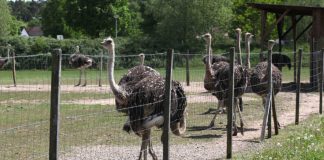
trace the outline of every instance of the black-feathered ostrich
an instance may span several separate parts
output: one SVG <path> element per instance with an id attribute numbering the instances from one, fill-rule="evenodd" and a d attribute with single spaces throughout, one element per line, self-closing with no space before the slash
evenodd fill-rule
<path id="1" fill-rule="evenodd" d="M 155 126 L 158 127 L 162 127 L 164 120 L 163 113 L 164 91 L 164 86 L 165 80 L 162 76 L 144 72 L 151 67 L 149 67 L 142 65 L 134 67 L 128 72 L 128 75 L 134 74 L 136 71 L 138 76 L 132 77 L 126 81 L 122 81 L 117 85 L 114 78 L 115 45 L 112 37 L 105 38 L 102 43 L 103 47 L 107 49 L 110 56 L 108 60 L 108 69 L 109 83 L 116 100 L 116 106 L 118 110 L 127 110 L 128 117 L 131 130 L 135 132 L 135 134 L 143 138 L 142 139 L 141 152 L 138 159 L 141 159 L 144 153 L 144 159 L 147 159 L 147 148 L 153 159 L 157 159 L 152 147 L 151 140 L 151 128 Z M 173 81 L 171 95 L 172 99 L 171 110 L 171 129 L 174 134 L 180 136 L 185 132 L 186 128 L 185 112 L 186 106 L 186 97 L 183 89 L 180 83 L 176 81 Z M 140 68 L 137 71 L 136 68 Z"/>
<path id="2" fill-rule="evenodd" d="M 209 58 L 207 58 L 207 62 L 205 66 L 206 67 L 205 74 L 205 84 L 210 85 L 211 89 L 213 95 L 216 96 L 219 102 L 218 105 L 218 111 L 222 110 L 223 106 L 227 106 L 229 98 L 229 91 L 228 93 L 229 88 L 230 66 L 229 62 L 221 61 L 217 63 L 211 64 L 211 62 L 210 55 L 211 57 L 210 49 L 210 45 L 207 45 L 208 54 Z M 243 135 L 243 122 L 241 116 L 240 110 L 238 107 L 238 98 L 242 96 L 244 93 L 246 88 L 247 82 L 247 81 L 246 77 L 248 73 L 246 69 L 242 66 L 237 64 L 235 64 L 234 71 L 234 75 L 235 79 L 234 84 L 235 88 L 234 95 L 234 102 L 235 108 L 234 112 L 236 115 L 236 110 L 237 108 L 239 113 L 241 124 L 241 132 Z M 199 36 L 203 38 L 206 40 L 207 44 L 211 44 L 211 35 L 208 33 L 201 36 Z M 210 123 L 209 127 L 213 127 L 216 117 L 219 112 L 216 112 L 211 122 Z M 233 135 L 237 135 L 237 128 L 235 122 L 234 124 L 234 131 Z"/>
<path id="3" fill-rule="evenodd" d="M 263 106 L 265 106 L 266 100 L 267 95 L 269 91 L 268 88 L 268 81 L 269 77 L 267 69 L 268 69 L 268 62 L 266 62 L 265 61 L 257 64 L 252 70 L 250 78 L 251 87 L 253 92 L 262 97 Z M 281 90 L 282 76 L 280 71 L 275 65 L 271 64 L 272 70 L 273 90 L 273 95 L 275 95 Z M 272 39 L 268 43 L 268 49 L 271 51 L 275 43 Z"/>
<path id="4" fill-rule="evenodd" d="M 0 58 L 0 68 L 4 68 L 2 67 L 8 62 L 8 58 Z"/>
<path id="5" fill-rule="evenodd" d="M 291 62 L 290 58 L 286 55 L 282 54 L 272 54 L 272 63 L 281 71 L 282 71 L 282 67 L 287 66 L 290 71 L 291 68 Z"/>
<path id="6" fill-rule="evenodd" d="M 72 67 L 79 69 L 80 71 L 79 82 L 74 86 L 80 86 L 81 82 L 82 72 L 84 75 L 84 84 L 81 86 L 86 86 L 87 84 L 86 73 L 85 69 L 89 67 L 94 63 L 93 59 L 84 55 L 80 53 L 79 46 L 76 46 L 76 52 L 69 57 L 69 64 L 73 66 Z"/>

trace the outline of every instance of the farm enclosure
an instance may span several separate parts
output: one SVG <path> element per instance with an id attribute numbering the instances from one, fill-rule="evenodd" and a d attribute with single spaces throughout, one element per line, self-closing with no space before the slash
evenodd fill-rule
<path id="1" fill-rule="evenodd" d="M 98 87 L 99 69 L 88 69 L 88 85 L 84 87 L 75 87 L 79 75 L 77 70 L 66 67 L 62 71 L 61 79 L 60 138 L 59 155 L 60 159 L 133 159 L 137 157 L 140 149 L 140 138 L 133 133 L 128 134 L 121 129 L 127 119 L 125 115 L 116 111 L 114 98 L 107 83 L 107 75 L 105 69 L 102 74 L 103 82 L 103 87 Z M 0 154 L 5 159 L 48 159 L 50 103 L 50 85 L 51 77 L 49 56 L 36 55 L 28 57 L 16 57 L 17 63 L 23 58 L 25 63 L 34 63 L 39 60 L 45 62 L 43 67 L 36 66 L 28 68 L 23 67 L 24 63 L 20 63 L 22 70 L 17 70 L 17 87 L 12 86 L 10 71 L 0 70 L 0 136 L 0 148 L 4 148 Z M 205 112 L 212 108 L 217 108 L 217 99 L 203 89 L 204 68 L 202 61 L 200 67 L 190 67 L 190 86 L 186 86 L 186 73 L 184 68 L 174 68 L 174 79 L 181 81 L 187 96 L 188 110 L 187 134 L 183 137 L 171 136 L 171 159 L 197 159 L 201 158 L 210 159 L 224 157 L 226 144 L 226 115 L 220 115 L 217 119 L 216 128 L 206 128 L 213 115 Z M 242 152 L 251 150 L 261 144 L 250 141 L 259 137 L 263 113 L 261 98 L 251 92 L 243 95 L 244 107 L 243 117 L 245 122 L 246 131 L 244 136 L 239 135 L 234 138 L 233 145 L 234 151 Z M 295 105 L 295 89 L 289 90 L 294 83 L 283 87 L 284 92 L 279 93 L 276 100 L 278 116 L 282 127 L 294 121 Z M 301 93 L 300 110 L 302 119 L 311 114 L 318 112 L 318 92 Z M 166 74 L 160 62 L 165 60 L 165 54 L 147 55 L 149 65 L 155 68 L 159 66 L 161 75 Z M 162 149 L 160 139 L 161 131 L 157 129 L 152 132 L 153 145 L 159 157 L 162 157 Z M 128 58 L 135 64 L 140 64 L 136 54 L 128 57 L 116 57 L 117 67 L 120 62 Z M 293 75 L 285 68 L 283 72 L 284 82 L 293 82 Z M 117 82 L 128 69 L 120 69 L 115 72 Z M 302 81 L 308 81 L 307 68 L 303 68 L 302 73 Z M 63 54 L 63 64 L 67 66 L 67 59 L 70 54 Z M 201 54 L 193 54 L 196 58 L 191 59 L 203 59 Z M 185 55 L 175 54 L 175 58 L 182 59 Z M 304 90 L 314 90 L 305 86 Z M 154 62 L 159 63 L 155 66 Z"/>

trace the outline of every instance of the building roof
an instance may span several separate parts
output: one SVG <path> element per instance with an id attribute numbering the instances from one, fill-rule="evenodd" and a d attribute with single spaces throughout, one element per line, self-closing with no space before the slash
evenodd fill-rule
<path id="1" fill-rule="evenodd" d="M 312 16 L 314 8 L 315 9 L 319 9 L 324 10 L 324 8 L 322 7 L 305 6 L 287 5 L 270 4 L 258 3 L 246 3 L 250 6 L 257 9 L 262 10 L 273 13 L 281 13 L 281 14 L 288 10 L 290 10 L 288 14 L 289 15 L 305 15 Z"/>
<path id="2" fill-rule="evenodd" d="M 26 30 L 29 36 L 43 36 L 43 31 L 40 26 L 35 26 L 33 27 L 27 28 Z"/>

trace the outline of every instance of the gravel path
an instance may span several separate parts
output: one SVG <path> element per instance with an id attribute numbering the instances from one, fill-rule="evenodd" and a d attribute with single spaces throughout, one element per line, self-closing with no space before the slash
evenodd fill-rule
<path id="1" fill-rule="evenodd" d="M 59 159 L 66 160 L 77 160 L 81 159 L 86 160 L 112 160 L 121 159 L 123 160 L 136 159 L 139 153 L 140 145 L 130 146 L 120 146 L 98 145 L 88 145 L 86 146 L 81 146 L 73 147 L 69 152 L 62 155 Z M 172 145 L 170 149 L 171 153 L 170 158 L 172 159 L 191 160 L 212 159 L 219 159 L 225 157 L 226 147 L 226 135 L 220 135 L 220 138 L 211 138 L 209 142 L 204 142 L 193 144 Z M 246 132 L 244 136 L 240 135 L 233 137 L 233 152 L 239 152 L 249 150 L 254 150 L 262 145 L 262 143 L 255 142 L 254 139 L 258 139 L 260 136 L 261 120 L 253 122 L 246 126 L 250 130 Z M 304 120 L 311 115 L 318 112 L 318 95 L 310 93 L 302 93 L 301 96 L 300 121 Z M 294 117 L 295 112 L 294 107 L 294 101 L 289 100 L 289 103 L 276 104 L 285 107 L 290 108 L 290 110 L 283 113 L 278 112 L 278 119 L 281 124 L 281 128 L 283 129 L 289 124 L 294 123 Z M 160 160 L 162 157 L 162 145 L 154 145 L 155 150 Z M 294 93 L 279 93 L 278 96 L 282 96 L 288 99 L 294 99 L 295 95 Z"/>

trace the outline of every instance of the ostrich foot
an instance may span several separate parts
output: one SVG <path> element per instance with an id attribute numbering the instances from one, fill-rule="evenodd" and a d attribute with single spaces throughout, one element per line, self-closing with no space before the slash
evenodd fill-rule
<path id="1" fill-rule="evenodd" d="M 215 126 L 214 121 L 211 121 L 207 128 L 213 128 Z"/>
<path id="2" fill-rule="evenodd" d="M 149 154 L 151 155 L 153 160 L 158 160 L 158 159 L 153 149 L 151 140 L 150 139 L 149 148 Z"/>
<path id="3" fill-rule="evenodd" d="M 244 135 L 244 125 L 242 121 L 240 124 L 241 130 L 241 134 Z"/>
<path id="4" fill-rule="evenodd" d="M 201 114 L 204 114 L 202 115 L 209 114 L 215 114 L 216 111 L 217 113 L 217 109 L 209 108 L 208 111 L 207 111 Z"/>
<path id="5" fill-rule="evenodd" d="M 87 84 L 86 83 L 81 86 L 84 87 L 87 85 Z"/>
<path id="6" fill-rule="evenodd" d="M 74 87 L 80 86 L 80 83 L 77 84 L 73 86 L 76 86 Z"/>
<path id="7" fill-rule="evenodd" d="M 124 123 L 123 130 L 129 133 L 130 135 L 130 132 L 131 128 L 129 124 L 126 123 L 125 125 Z"/>
<path id="8" fill-rule="evenodd" d="M 237 136 L 238 132 L 238 131 L 237 127 L 235 127 L 233 128 L 233 132 L 232 136 Z"/>

